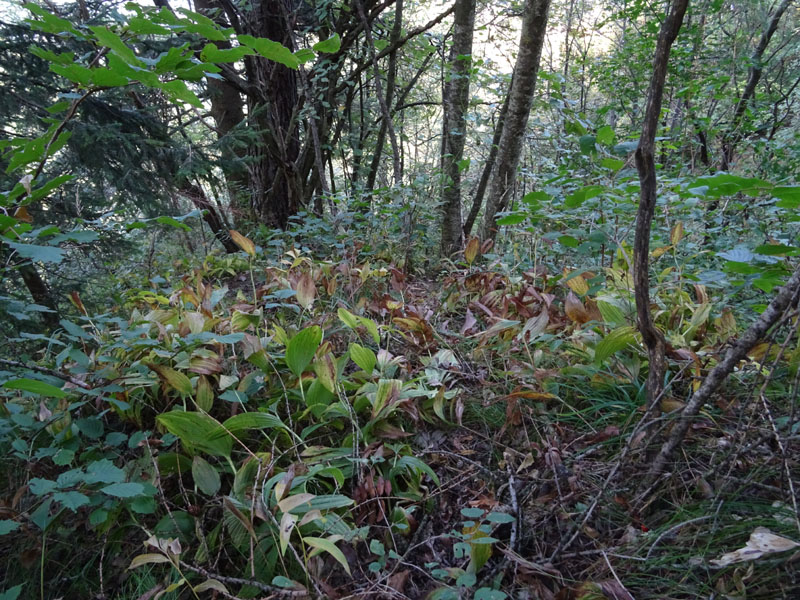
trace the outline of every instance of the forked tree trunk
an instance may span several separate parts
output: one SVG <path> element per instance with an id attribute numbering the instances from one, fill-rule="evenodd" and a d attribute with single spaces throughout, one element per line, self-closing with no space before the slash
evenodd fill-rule
<path id="1" fill-rule="evenodd" d="M 466 133 L 466 115 L 469 103 L 470 74 L 476 0 L 462 0 L 457 2 L 454 17 L 453 41 L 450 52 L 450 63 L 449 76 L 445 85 L 443 113 L 442 175 L 444 179 L 442 194 L 443 212 L 441 249 L 443 256 L 449 256 L 462 249 L 463 243 L 461 197 L 461 168 L 459 164 L 463 158 Z"/>
<path id="2" fill-rule="evenodd" d="M 484 218 L 480 233 L 481 239 L 493 239 L 496 235 L 496 214 L 506 209 L 513 190 L 516 177 L 516 173 L 526 128 L 534 97 L 542 49 L 545 40 L 550 0 L 526 0 L 524 7 L 523 20 L 517 59 L 511 88 L 509 92 L 509 106 L 497 152 L 497 159 L 491 180 Z"/>

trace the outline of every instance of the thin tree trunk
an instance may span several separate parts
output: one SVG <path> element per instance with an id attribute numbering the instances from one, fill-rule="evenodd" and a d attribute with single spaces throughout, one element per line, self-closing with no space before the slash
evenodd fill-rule
<path id="1" fill-rule="evenodd" d="M 740 127 L 749 103 L 755 95 L 755 91 L 763 72 L 763 66 L 762 61 L 764 53 L 777 28 L 781 18 L 794 0 L 783 0 L 771 16 L 766 28 L 763 32 L 750 58 L 750 67 L 748 71 L 748 77 L 743 91 L 737 103 L 732 120 L 727 132 L 723 138 L 721 163 L 720 167 L 724 172 L 729 170 L 737 144 L 743 138 Z"/>
<path id="2" fill-rule="evenodd" d="M 227 225 L 214 204 L 210 202 L 202 188 L 193 184 L 186 183 L 179 189 L 180 193 L 192 202 L 196 208 L 202 211 L 203 217 L 217 240 L 222 244 L 227 253 L 236 253 L 239 249 L 233 241 L 230 236 Z"/>
<path id="3" fill-rule="evenodd" d="M 471 62 L 476 0 L 462 0 L 457 3 L 454 18 L 453 41 L 450 52 L 450 73 L 444 89 L 442 163 L 442 174 L 444 181 L 442 193 L 443 210 L 441 251 L 444 256 L 449 256 L 462 249 L 463 243 L 461 197 L 461 168 L 459 164 L 463 158 L 466 134 L 466 115 L 469 105 L 469 95 Z"/>
<path id="4" fill-rule="evenodd" d="M 480 235 L 481 239 L 493 239 L 496 235 L 496 214 L 505 210 L 514 186 L 519 158 L 535 91 L 542 49 L 545 40 L 550 0 L 526 0 L 524 8 L 522 28 L 514 76 L 509 94 L 509 107 L 498 148 L 497 160 L 493 173 L 483 222 Z"/>
<path id="5" fill-rule="evenodd" d="M 402 181 L 402 173 L 400 161 L 400 154 L 399 147 L 393 125 L 387 99 L 382 86 L 380 76 L 380 70 L 378 65 L 376 52 L 369 22 L 365 13 L 363 4 L 363 0 L 356 0 L 357 9 L 361 18 L 365 33 L 368 51 L 373 70 L 377 98 L 380 106 L 383 121 L 387 128 L 392 149 L 393 181 L 395 185 L 399 185 Z M 402 0 L 398 0 L 398 4 L 402 7 Z"/>
<path id="6" fill-rule="evenodd" d="M 508 111 L 510 95 L 506 94 L 505 98 L 499 113 L 492 140 L 489 154 L 487 158 L 478 184 L 475 193 L 470 211 L 465 221 L 463 228 L 463 232 L 464 238 L 469 237 L 471 233 L 478 214 L 482 206 L 485 194 L 496 160 L 499 142 L 502 135 L 504 122 Z"/>
<path id="7" fill-rule="evenodd" d="M 663 380 L 666 367 L 664 337 L 654 324 L 650 306 L 649 253 L 651 229 L 657 198 L 657 183 L 655 161 L 655 140 L 662 103 L 670 49 L 678 35 L 689 0 L 673 0 L 668 17 L 662 25 L 657 43 L 653 65 L 653 72 L 649 87 L 642 133 L 635 156 L 640 183 L 640 196 L 634 244 L 634 279 L 638 326 L 649 355 L 649 368 L 647 384 L 647 394 L 648 410 L 652 410 L 663 390 Z"/>
<path id="8" fill-rule="evenodd" d="M 367 179 L 366 190 L 370 194 L 374 188 L 383 153 L 383 149 L 389 128 L 392 124 L 390 119 L 384 117 L 381 122 L 376 143 L 375 152 L 372 159 Z M 393 116 L 391 109 L 393 102 L 396 84 L 397 68 L 397 49 L 389 54 L 388 68 L 386 82 L 385 102 L 391 116 Z M 398 0 L 395 7 L 395 18 L 390 37 L 390 45 L 394 46 L 400 38 L 402 33 L 402 20 L 403 0 Z M 377 80 L 378 76 L 376 73 L 376 90 L 379 83 Z M 393 145 L 393 151 L 396 151 Z"/>
<path id="9" fill-rule="evenodd" d="M 12 262 L 19 272 L 27 289 L 35 303 L 46 307 L 52 311 L 40 313 L 45 324 L 48 328 L 53 329 L 58 326 L 59 320 L 59 314 L 57 304 L 48 285 L 39 273 L 33 263 L 28 261 L 12 258 Z"/>

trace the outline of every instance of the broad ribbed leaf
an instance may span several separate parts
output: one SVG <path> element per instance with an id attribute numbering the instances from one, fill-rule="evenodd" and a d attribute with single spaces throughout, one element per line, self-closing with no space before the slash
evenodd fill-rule
<path id="1" fill-rule="evenodd" d="M 286 363 L 290 370 L 298 377 L 303 373 L 310 363 L 322 340 L 322 331 L 320 327 L 316 326 L 311 326 L 301 331 L 292 338 L 287 345 L 286 356 Z"/>

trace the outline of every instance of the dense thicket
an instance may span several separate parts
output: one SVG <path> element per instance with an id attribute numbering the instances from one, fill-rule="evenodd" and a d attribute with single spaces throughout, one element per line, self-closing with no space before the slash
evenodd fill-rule
<path id="1" fill-rule="evenodd" d="M 798 545 L 798 271 L 800 10 L 794 0 L 460 0 L 438 3 L 409 0 L 184 0 L 0 3 L 0 390 L 0 554 L 0 598 L 526 598 L 795 598 L 800 589 L 792 552 Z"/>

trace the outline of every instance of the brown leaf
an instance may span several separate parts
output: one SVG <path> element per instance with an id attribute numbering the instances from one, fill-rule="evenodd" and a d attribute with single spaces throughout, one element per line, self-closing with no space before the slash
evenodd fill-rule
<path id="1" fill-rule="evenodd" d="M 583 304 L 574 292 L 570 291 L 565 300 L 565 314 L 574 322 L 581 324 L 588 322 L 591 317 L 584 307 Z"/>
<path id="2" fill-rule="evenodd" d="M 304 309 L 308 309 L 313 304 L 316 294 L 316 287 L 312 277 L 309 272 L 304 272 L 296 283 L 295 287 L 296 295 L 298 302 Z"/>
<path id="3" fill-rule="evenodd" d="M 399 594 L 404 594 L 404 589 L 410 574 L 410 571 L 408 569 L 396 572 L 388 578 L 387 583 L 388 587 L 394 590 Z"/>
<path id="4" fill-rule="evenodd" d="M 464 324 L 460 330 L 461 335 L 464 335 L 472 329 L 478 322 L 469 308 L 467 308 L 465 318 Z"/>

